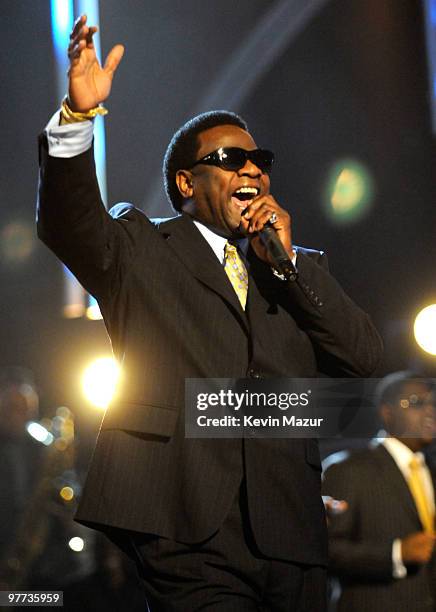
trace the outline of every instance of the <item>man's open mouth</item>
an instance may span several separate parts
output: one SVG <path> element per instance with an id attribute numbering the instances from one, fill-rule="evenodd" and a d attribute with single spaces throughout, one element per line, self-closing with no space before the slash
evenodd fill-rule
<path id="1" fill-rule="evenodd" d="M 247 207 L 251 202 L 259 193 L 259 189 L 255 187 L 241 187 L 235 191 L 232 195 L 232 203 L 237 206 L 243 209 Z"/>

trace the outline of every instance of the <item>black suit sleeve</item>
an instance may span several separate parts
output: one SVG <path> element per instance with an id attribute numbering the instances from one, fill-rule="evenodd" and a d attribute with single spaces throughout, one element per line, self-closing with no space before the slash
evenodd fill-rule
<path id="1" fill-rule="evenodd" d="M 329 274 L 327 259 L 324 253 L 299 249 L 298 254 L 298 281 L 288 283 L 292 306 L 292 313 L 299 325 L 308 335 L 315 350 L 319 370 L 332 377 L 353 376 L 369 376 L 374 372 L 381 358 L 383 347 L 381 339 L 368 315 L 362 310 L 348 297 L 334 278 Z"/>
<path id="2" fill-rule="evenodd" d="M 96 175 L 92 148 L 81 154 L 68 159 L 49 156 L 46 136 L 42 135 L 39 142 L 40 164 L 40 176 L 37 209 L 37 231 L 40 238 L 61 260 L 75 275 L 84 287 L 97 298 L 113 293 L 132 257 L 135 234 L 141 225 L 152 226 L 146 217 L 130 205 L 125 205 L 124 210 L 118 210 L 116 220 L 106 210 L 102 201 Z M 125 222 L 128 217 L 135 217 L 136 222 L 130 223 Z"/>

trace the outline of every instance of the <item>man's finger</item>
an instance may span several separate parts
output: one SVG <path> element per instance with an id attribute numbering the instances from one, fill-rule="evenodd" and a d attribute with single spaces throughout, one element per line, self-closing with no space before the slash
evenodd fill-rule
<path id="1" fill-rule="evenodd" d="M 273 214 L 277 217 L 273 226 L 276 230 L 285 229 L 290 225 L 290 216 L 276 205 L 269 202 L 264 202 L 253 214 L 251 210 L 248 217 L 251 227 L 256 231 L 260 231 L 270 220 Z"/>
<path id="2" fill-rule="evenodd" d="M 79 41 L 81 42 L 75 45 L 71 48 L 69 48 L 68 55 L 69 59 L 75 59 L 79 57 L 81 52 L 84 48 L 85 47 L 85 43 L 83 41 Z"/>
<path id="3" fill-rule="evenodd" d="M 260 231 L 270 219 L 273 213 L 274 212 L 267 208 L 256 215 L 251 219 L 250 223 L 250 227 L 252 227 L 254 231 Z"/>
<path id="4" fill-rule="evenodd" d="M 250 204 L 247 208 L 246 212 L 247 212 L 247 219 L 254 215 L 257 210 L 264 205 L 268 205 L 272 207 L 278 206 L 278 205 L 272 196 L 257 196 Z"/>
<path id="5" fill-rule="evenodd" d="M 78 33 L 82 26 L 86 23 L 87 19 L 87 15 L 80 15 L 75 22 L 71 33 L 70 38 L 72 38 L 76 37 Z"/>
<path id="6" fill-rule="evenodd" d="M 257 217 L 262 214 L 265 210 L 269 210 L 271 215 L 273 211 L 278 212 L 279 207 L 273 202 L 262 200 L 258 202 L 253 201 L 246 209 L 246 215 L 244 212 L 244 217 L 248 219 L 253 219 Z"/>
<path id="7" fill-rule="evenodd" d="M 93 35 L 98 31 L 98 27 L 97 26 L 93 26 L 89 28 L 88 31 L 85 36 L 87 45 L 89 45 L 93 44 Z"/>
<path id="8" fill-rule="evenodd" d="M 118 44 L 111 50 L 106 59 L 104 66 L 104 71 L 112 76 L 119 64 L 123 56 L 124 52 L 124 45 Z"/>
<path id="9" fill-rule="evenodd" d="M 84 26 L 80 28 L 78 32 L 74 35 L 70 36 L 70 46 L 73 45 L 78 44 L 81 40 L 87 41 L 87 38 L 89 35 L 91 28 L 87 28 L 89 27 L 85 25 Z"/>

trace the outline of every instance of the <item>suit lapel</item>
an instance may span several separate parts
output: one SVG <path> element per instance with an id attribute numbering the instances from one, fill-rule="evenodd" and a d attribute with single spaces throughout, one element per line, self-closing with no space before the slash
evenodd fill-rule
<path id="1" fill-rule="evenodd" d="M 248 333 L 248 321 L 237 296 L 222 266 L 210 246 L 195 226 L 188 214 L 182 215 L 158 226 L 158 230 L 164 235 L 170 248 L 176 253 L 179 258 L 196 278 L 228 302 L 237 317 Z"/>
<path id="2" fill-rule="evenodd" d="M 416 507 L 415 502 L 408 485 L 404 477 L 393 458 L 381 443 L 375 450 L 380 469 L 383 473 L 382 478 L 389 482 L 391 491 L 398 499 L 398 507 L 406 512 L 420 524 L 421 522 Z"/>

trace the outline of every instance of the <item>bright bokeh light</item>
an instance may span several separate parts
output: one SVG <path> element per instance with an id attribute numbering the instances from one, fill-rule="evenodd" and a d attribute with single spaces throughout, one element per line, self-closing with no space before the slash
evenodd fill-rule
<path id="1" fill-rule="evenodd" d="M 66 501 L 70 501 L 73 499 L 74 495 L 74 491 L 71 487 L 67 486 L 65 486 L 60 490 L 59 494 L 62 499 Z"/>
<path id="2" fill-rule="evenodd" d="M 71 549 L 75 552 L 81 552 L 84 548 L 85 543 L 83 539 L 79 537 L 74 537 L 69 540 L 68 544 Z"/>
<path id="3" fill-rule="evenodd" d="M 67 419 L 65 418 L 70 418 L 72 413 L 71 412 L 66 406 L 59 406 L 56 410 L 56 416 L 63 417 L 61 418 Z"/>
<path id="4" fill-rule="evenodd" d="M 330 174 L 328 186 L 328 195 L 326 200 L 327 206 L 327 212 L 330 218 L 338 223 L 355 221 L 361 218 L 368 210 L 373 198 L 373 181 L 367 169 L 360 163 L 353 160 L 342 160 L 334 165 Z"/>
<path id="5" fill-rule="evenodd" d="M 60 437 L 55 440 L 54 445 L 56 449 L 57 450 L 61 452 L 65 451 L 68 447 L 68 444 L 64 437 Z"/>
<path id="6" fill-rule="evenodd" d="M 8 224 L 3 227 L 0 232 L 0 241 L 2 260 L 13 263 L 19 263 L 23 262 L 29 258 L 33 251 L 35 246 L 33 229 L 28 225 L 22 222 L 16 221 Z"/>
<path id="7" fill-rule="evenodd" d="M 66 304 L 63 308 L 63 316 L 70 319 L 79 318 L 83 316 L 85 312 L 85 306 L 81 303 L 72 303 Z"/>
<path id="8" fill-rule="evenodd" d="M 115 392 L 117 382 L 120 374 L 119 367 L 115 360 L 110 357 L 103 357 L 96 360 L 89 365 L 84 372 L 82 380 L 82 387 L 85 395 L 90 402 L 96 407 L 102 409 L 106 409 L 110 402 Z"/>
<path id="9" fill-rule="evenodd" d="M 54 437 L 44 426 L 39 423 L 33 421 L 27 422 L 26 429 L 30 436 L 48 447 L 53 441 Z"/>
<path id="10" fill-rule="evenodd" d="M 415 318 L 414 327 L 414 331 L 415 339 L 418 344 L 423 350 L 432 355 L 436 355 L 436 304 L 432 304 L 421 310 Z"/>

